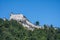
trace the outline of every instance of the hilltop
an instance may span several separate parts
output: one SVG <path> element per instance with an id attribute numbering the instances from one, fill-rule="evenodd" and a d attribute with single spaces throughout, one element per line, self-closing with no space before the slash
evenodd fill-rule
<path id="1" fill-rule="evenodd" d="M 28 27 L 25 27 L 24 25 L 22 25 L 24 23 L 23 21 L 21 22 L 21 21 L 17 21 L 17 20 L 10 19 L 9 21 L 8 19 L 4 19 L 4 20 L 2 18 L 0 18 L 0 40 L 60 40 L 60 28 L 58 28 L 56 29 L 53 27 L 53 25 L 50 25 L 51 26 L 43 25 L 44 29 L 41 28 L 35 27 L 32 26 L 34 29 L 33 31 L 32 30 L 29 30 L 30 28 L 28 29 Z M 25 23 L 27 24 L 26 22 Z M 26 20 L 28 20 L 26 19 Z M 28 24 L 28 25 L 30 25 Z M 28 21 L 29 22 L 29 21 Z M 29 27 L 30 27 L 30 26 Z"/>

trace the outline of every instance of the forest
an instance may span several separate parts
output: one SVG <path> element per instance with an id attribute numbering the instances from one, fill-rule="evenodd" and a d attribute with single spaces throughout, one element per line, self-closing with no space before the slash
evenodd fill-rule
<path id="1" fill-rule="evenodd" d="M 16 21 L 14 20 L 10 20 L 10 21 L 6 19 L 5 22 L 1 17 L 0 19 L 0 40 L 60 40 L 60 28 L 56 28 L 56 30 L 53 26 L 53 25 L 48 26 L 44 24 L 44 26 L 43 24 L 44 29 L 39 29 L 35 28 L 33 31 L 29 30 L 28 29 L 24 27 Z"/>

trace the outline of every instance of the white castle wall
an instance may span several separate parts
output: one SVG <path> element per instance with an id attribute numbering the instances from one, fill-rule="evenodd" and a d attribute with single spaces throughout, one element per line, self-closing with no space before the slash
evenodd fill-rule
<path id="1" fill-rule="evenodd" d="M 21 21 L 25 20 L 25 19 L 22 14 L 11 14 L 10 19 L 11 21 L 11 19 L 19 21 L 20 19 Z"/>
<path id="2" fill-rule="evenodd" d="M 12 19 L 18 21 L 22 21 L 23 23 L 22 24 L 24 27 L 33 28 L 33 27 L 38 28 L 42 28 L 38 26 L 36 26 L 28 21 L 22 14 L 11 14 L 10 19 L 11 20 Z M 25 20 L 25 24 L 24 22 Z"/>

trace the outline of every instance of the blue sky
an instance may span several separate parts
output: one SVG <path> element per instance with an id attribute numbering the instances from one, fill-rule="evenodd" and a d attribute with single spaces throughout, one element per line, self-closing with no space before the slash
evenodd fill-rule
<path id="1" fill-rule="evenodd" d="M 49 24 L 47 25 L 53 24 L 55 26 L 60 27 L 60 0 L 0 0 L 0 18 L 7 17 L 5 18 L 9 19 L 11 12 L 18 14 L 16 13 L 21 13 L 27 17 L 32 23 L 35 23 L 35 21 L 39 21 L 40 23 L 40 25 Z"/>

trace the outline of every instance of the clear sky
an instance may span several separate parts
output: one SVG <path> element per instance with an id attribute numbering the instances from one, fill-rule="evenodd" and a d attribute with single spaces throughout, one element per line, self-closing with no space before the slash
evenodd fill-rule
<path id="1" fill-rule="evenodd" d="M 47 25 L 53 24 L 55 26 L 60 27 L 60 0 L 0 0 L 0 18 L 7 17 L 5 18 L 9 19 L 11 12 L 16 13 L 21 13 L 27 17 L 32 23 L 35 23 L 35 21 L 39 21 L 40 23 L 40 25 L 49 24 Z"/>

